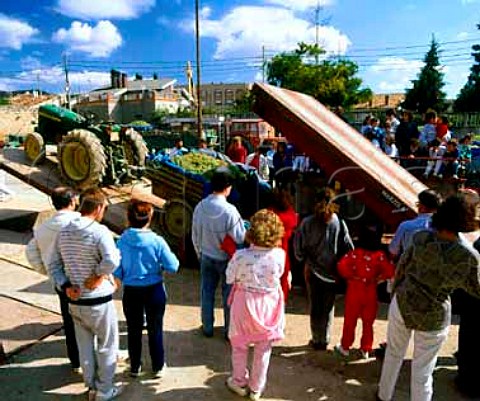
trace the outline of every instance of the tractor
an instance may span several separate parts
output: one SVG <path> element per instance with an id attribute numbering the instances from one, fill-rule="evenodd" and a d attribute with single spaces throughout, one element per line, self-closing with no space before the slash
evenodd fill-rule
<path id="1" fill-rule="evenodd" d="M 65 182 L 77 188 L 82 188 L 104 184 L 117 184 L 130 181 L 140 175 L 145 164 L 148 149 L 141 135 L 133 129 L 112 123 L 94 125 L 86 118 L 70 110 L 53 105 L 41 105 L 38 112 L 38 125 L 35 132 L 30 134 L 25 138 L 24 147 L 27 158 L 35 163 L 40 163 L 46 159 L 46 145 L 57 144 L 58 148 L 57 156 L 62 177 Z"/>

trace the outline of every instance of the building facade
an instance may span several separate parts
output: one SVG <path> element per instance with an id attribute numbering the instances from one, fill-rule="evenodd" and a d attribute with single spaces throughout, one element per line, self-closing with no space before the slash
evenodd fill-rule
<path id="1" fill-rule="evenodd" d="M 112 70 L 112 81 L 110 87 L 92 91 L 85 95 L 78 98 L 73 108 L 77 112 L 83 115 L 89 115 L 93 114 L 98 120 L 107 121 L 113 121 L 117 123 L 129 123 L 135 120 L 149 120 L 157 110 L 163 110 L 173 113 L 177 112 L 182 103 L 182 96 L 174 87 L 176 80 L 172 79 L 145 79 L 138 77 L 134 80 L 128 80 L 126 75 Z"/>

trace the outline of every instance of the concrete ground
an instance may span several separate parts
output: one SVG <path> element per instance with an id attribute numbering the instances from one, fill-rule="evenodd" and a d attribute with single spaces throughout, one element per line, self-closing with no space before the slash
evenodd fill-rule
<path id="1" fill-rule="evenodd" d="M 86 400 L 85 389 L 79 375 L 71 373 L 65 353 L 65 345 L 58 308 L 58 301 L 45 277 L 29 269 L 23 255 L 25 245 L 30 237 L 30 232 L 16 232 L 0 228 L 0 341 L 9 357 L 7 363 L 0 367 L 0 391 L 2 400 L 16 401 L 37 400 Z M 168 368 L 166 376 L 160 380 L 153 380 L 146 374 L 137 379 L 130 379 L 123 373 L 126 367 L 124 363 L 118 365 L 118 380 L 127 383 L 125 392 L 118 400 L 240 400 L 225 388 L 224 382 L 230 372 L 230 349 L 222 337 L 220 327 L 222 320 L 220 307 L 216 308 L 217 328 L 214 338 L 205 338 L 199 334 L 199 271 L 185 268 L 176 275 L 167 277 L 166 282 L 169 299 L 165 317 L 165 340 Z M 309 339 L 309 322 L 303 290 L 295 289 L 287 307 L 287 319 L 286 338 L 274 348 L 266 391 L 263 398 L 272 401 L 336 401 L 373 400 L 381 365 L 376 359 L 361 360 L 355 351 L 348 361 L 338 357 L 330 350 L 326 352 L 313 351 L 306 346 Z M 447 342 L 442 349 L 435 375 L 435 400 L 465 400 L 454 390 L 453 381 L 456 369 L 452 353 L 456 350 L 457 328 L 454 324 Z M 19 209 L 47 211 L 51 209 L 45 196 L 19 183 L 10 181 L 17 194 L 12 200 L 0 203 L 0 216 L 8 210 L 7 216 Z M 411 349 L 397 385 L 396 401 L 408 401 Z M 387 305 L 382 305 L 375 327 L 376 342 L 385 339 Z M 333 331 L 332 346 L 340 339 L 343 320 L 342 315 L 343 298 L 339 297 Z M 117 296 L 116 305 L 118 309 L 122 351 L 126 349 L 125 319 L 121 310 L 121 303 Z M 144 363 L 147 373 L 149 365 L 148 357 L 144 354 Z M 144 335 L 144 350 L 149 349 Z"/>

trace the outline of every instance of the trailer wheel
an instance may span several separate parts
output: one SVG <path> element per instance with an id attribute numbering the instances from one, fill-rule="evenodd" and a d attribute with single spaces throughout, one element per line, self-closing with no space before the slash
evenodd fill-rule
<path id="1" fill-rule="evenodd" d="M 132 128 L 128 128 L 122 135 L 123 137 L 122 143 L 127 161 L 129 165 L 144 167 L 146 159 L 148 153 L 148 149 L 145 143 L 141 134 L 140 134 Z"/>
<path id="2" fill-rule="evenodd" d="M 188 203 L 180 199 L 169 200 L 165 205 L 164 209 L 162 225 L 167 235 L 177 242 L 184 239 L 187 234 L 190 233 L 191 229 L 193 215 L 193 211 Z"/>
<path id="3" fill-rule="evenodd" d="M 107 163 L 103 147 L 100 141 L 92 132 L 82 129 L 75 129 L 67 134 L 63 139 L 59 149 L 58 155 L 61 173 L 65 180 L 70 184 L 77 187 L 81 187 L 96 186 L 100 184 L 105 173 Z"/>
<path id="4" fill-rule="evenodd" d="M 28 159 L 36 164 L 40 164 L 44 161 L 46 156 L 44 140 L 42 136 L 38 133 L 34 132 L 27 135 L 27 136 L 24 142 L 24 150 L 26 155 Z"/>

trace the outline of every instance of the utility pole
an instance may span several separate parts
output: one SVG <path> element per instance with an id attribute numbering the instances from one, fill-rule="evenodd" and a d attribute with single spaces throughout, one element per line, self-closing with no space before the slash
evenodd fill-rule
<path id="1" fill-rule="evenodd" d="M 197 132 L 198 138 L 204 138 L 202 116 L 202 111 L 201 88 L 201 70 L 200 47 L 200 37 L 199 4 L 199 0 L 195 0 L 195 23 L 196 45 L 196 63 L 197 85 Z"/>
<path id="2" fill-rule="evenodd" d="M 320 2 L 321 1 L 317 0 L 317 5 L 315 9 L 315 32 L 316 36 L 315 39 L 315 44 L 318 50 L 319 42 L 319 28 L 320 22 L 319 20 L 321 8 L 320 6 Z M 319 58 L 317 53 L 315 56 L 315 61 L 318 66 L 318 60 Z"/>
<path id="3" fill-rule="evenodd" d="M 66 96 L 67 108 L 71 111 L 70 92 L 70 87 L 68 66 L 67 53 L 66 51 L 63 56 L 64 65 L 65 77 L 65 88 Z"/>
<path id="4" fill-rule="evenodd" d="M 262 45 L 262 81 L 264 84 L 265 80 L 265 62 L 266 64 L 265 55 L 265 47 L 266 46 Z"/>

